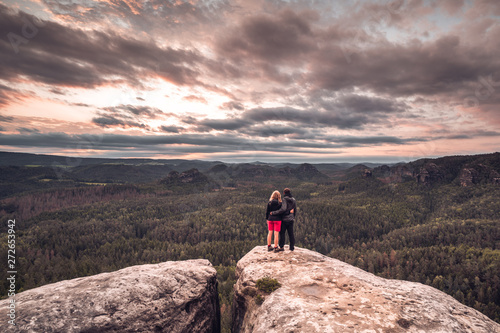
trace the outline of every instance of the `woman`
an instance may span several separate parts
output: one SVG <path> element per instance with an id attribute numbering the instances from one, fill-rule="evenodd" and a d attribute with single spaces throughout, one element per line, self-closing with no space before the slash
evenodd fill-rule
<path id="1" fill-rule="evenodd" d="M 268 231 L 269 229 L 267 240 L 268 247 L 268 251 L 271 251 L 275 248 L 278 248 L 279 234 L 281 227 L 281 215 L 271 215 L 270 212 L 279 210 L 283 204 L 286 205 L 286 202 L 282 202 L 281 195 L 279 191 L 274 191 L 271 196 L 267 205 L 266 216 L 268 223 Z M 274 248 L 271 245 L 273 230 L 274 232 Z"/>

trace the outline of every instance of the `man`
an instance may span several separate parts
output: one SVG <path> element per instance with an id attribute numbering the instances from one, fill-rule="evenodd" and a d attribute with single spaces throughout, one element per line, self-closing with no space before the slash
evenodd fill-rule
<path id="1" fill-rule="evenodd" d="M 285 188 L 283 192 L 284 195 L 283 200 L 284 203 L 286 200 L 286 205 L 282 205 L 282 206 L 279 210 L 269 213 L 272 215 L 282 215 L 281 230 L 279 234 L 279 248 L 275 248 L 275 252 L 284 251 L 285 237 L 285 233 L 287 232 L 289 237 L 290 245 L 290 250 L 294 252 L 294 247 L 295 241 L 293 229 L 293 224 L 296 214 L 296 201 L 293 197 L 289 188 Z"/>

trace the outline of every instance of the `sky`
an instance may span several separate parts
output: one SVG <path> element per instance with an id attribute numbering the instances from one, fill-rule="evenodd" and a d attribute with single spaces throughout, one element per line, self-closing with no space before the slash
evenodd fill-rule
<path id="1" fill-rule="evenodd" d="M 261 0 L 174 0 L 3 0 L 0 6 L 0 151 L 89 157 L 136 158 L 174 158 L 216 160 L 228 162 L 406 162 L 424 157 L 500 152 L 500 2 L 496 0 L 402 0 L 383 1 Z"/>

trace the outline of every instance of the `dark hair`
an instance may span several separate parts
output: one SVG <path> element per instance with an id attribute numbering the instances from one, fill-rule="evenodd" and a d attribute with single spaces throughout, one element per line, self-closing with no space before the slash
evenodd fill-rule
<path id="1" fill-rule="evenodd" d="M 283 191 L 284 195 L 287 196 L 291 196 L 291 190 L 289 188 L 285 188 Z"/>

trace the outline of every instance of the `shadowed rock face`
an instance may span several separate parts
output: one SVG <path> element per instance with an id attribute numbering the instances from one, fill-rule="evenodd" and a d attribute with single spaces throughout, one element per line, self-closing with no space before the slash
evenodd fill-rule
<path id="1" fill-rule="evenodd" d="M 0 302 L 0 316 L 6 320 L 0 321 L 0 332 L 123 332 L 204 332 L 209 333 L 220 332 L 220 319 L 216 275 L 216 271 L 207 260 L 189 260 L 183 261 L 129 267 L 115 272 L 98 274 L 93 276 L 58 282 L 23 292 L 15 296 L 17 317 L 15 328 L 7 323 L 8 299 Z"/>
<path id="2" fill-rule="evenodd" d="M 267 252 L 266 246 L 257 246 L 238 262 L 236 271 L 238 279 L 236 284 L 233 308 L 233 332 L 273 333 L 284 332 L 361 332 L 430 332 L 485 333 L 500 332 L 500 326 L 479 312 L 460 303 L 450 296 L 431 287 L 412 282 L 384 279 L 335 259 L 327 257 L 312 251 L 296 247 L 294 252 L 287 251 L 278 253 Z M 255 301 L 259 292 L 256 287 L 256 281 L 266 276 L 277 279 L 282 286 L 270 294 L 264 294 L 264 302 L 259 306 Z"/>

